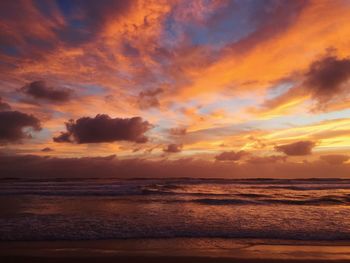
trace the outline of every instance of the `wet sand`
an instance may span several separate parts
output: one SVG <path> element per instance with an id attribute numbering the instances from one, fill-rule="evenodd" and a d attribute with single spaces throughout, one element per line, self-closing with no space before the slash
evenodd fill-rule
<path id="1" fill-rule="evenodd" d="M 33 262 L 44 263 L 66 263 L 70 262 L 79 263 L 95 263 L 99 262 L 104 263 L 120 262 L 131 263 L 160 263 L 164 262 L 171 263 L 176 263 L 180 262 L 187 263 L 216 263 L 214 262 L 223 263 L 225 262 L 230 263 L 324 263 L 328 262 L 339 263 L 346 263 L 350 262 L 350 261 L 346 260 L 302 260 L 280 259 L 253 259 L 231 258 L 225 258 L 191 257 L 151 257 L 147 256 L 141 257 L 142 256 L 134 257 L 136 256 L 125 257 L 121 256 L 105 257 L 92 257 L 88 258 L 84 257 L 66 257 L 62 258 L 38 257 L 25 257 L 17 256 L 15 257 L 1 257 L 0 260 L 5 263 L 9 262 L 14 263 L 29 263 Z"/>
<path id="2" fill-rule="evenodd" d="M 118 240 L 86 241 L 55 241 L 37 242 L 33 241 L 23 242 L 0 242 L 0 262 L 12 262 L 16 263 L 29 262 L 50 262 L 54 263 L 67 262 L 85 263 L 96 262 L 128 262 L 132 263 L 145 262 L 165 262 L 169 263 L 174 262 L 236 262 L 251 263 L 255 262 L 259 263 L 266 262 L 300 262 L 350 262 L 350 246 L 349 242 L 304 242 L 273 240 L 256 240 L 208 239 L 178 238 L 176 239 L 152 239 Z"/>

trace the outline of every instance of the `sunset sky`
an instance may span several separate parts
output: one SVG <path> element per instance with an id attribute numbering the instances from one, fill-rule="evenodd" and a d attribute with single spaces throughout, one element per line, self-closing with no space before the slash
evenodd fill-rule
<path id="1" fill-rule="evenodd" d="M 92 165 L 105 172 L 125 176 L 161 175 L 182 176 L 186 166 L 196 176 L 226 176 L 249 177 L 268 176 L 342 177 L 350 174 L 350 92 L 350 1 L 346 0 L 245 0 L 174 0 L 86 1 L 2 0 L 0 6 L 0 160 L 3 165 L 2 171 L 15 176 L 28 169 L 39 174 L 63 165 L 68 169 Z"/>

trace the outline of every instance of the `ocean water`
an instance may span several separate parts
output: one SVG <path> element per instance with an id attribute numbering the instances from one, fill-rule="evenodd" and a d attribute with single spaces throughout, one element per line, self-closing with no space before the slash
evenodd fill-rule
<path id="1" fill-rule="evenodd" d="M 143 238 L 225 238 L 246 239 L 307 240 L 325 241 L 338 240 L 350 240 L 350 179 L 310 179 L 300 180 L 252 179 L 246 180 L 212 179 L 196 179 L 180 178 L 178 179 L 134 179 L 130 180 L 108 179 L 60 179 L 44 180 L 4 179 L 0 181 L 0 241 L 21 240 L 93 240 Z"/>

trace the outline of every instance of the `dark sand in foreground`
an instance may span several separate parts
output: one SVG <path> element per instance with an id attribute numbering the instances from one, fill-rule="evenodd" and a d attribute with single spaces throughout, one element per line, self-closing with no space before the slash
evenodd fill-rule
<path id="1" fill-rule="evenodd" d="M 79 262 L 90 263 L 95 263 L 99 262 L 104 263 L 120 262 L 133 263 L 159 263 L 163 262 L 168 263 L 176 263 L 180 262 L 187 263 L 210 263 L 215 262 L 222 263 L 226 262 L 231 263 L 278 263 L 324 263 L 328 262 L 341 263 L 346 263 L 350 262 L 349 260 L 302 260 L 280 259 L 253 259 L 231 258 L 224 258 L 182 257 L 153 257 L 145 256 L 143 257 L 139 256 L 135 257 L 135 256 L 126 257 L 122 256 L 100 257 L 92 257 L 88 258 L 84 257 L 67 257 L 61 258 L 39 257 L 23 257 L 17 256 L 15 257 L 1 257 L 0 260 L 5 263 L 10 262 L 17 263 L 32 262 L 45 263 L 43 262 L 52 263 L 74 262 L 79 263 Z"/>
<path id="2" fill-rule="evenodd" d="M 0 242 L 0 262 L 12 262 L 16 263 L 29 262 L 46 262 L 50 263 L 71 262 L 82 262 L 86 263 L 99 262 L 155 262 L 153 263 L 164 262 L 168 263 L 177 262 L 241 262 L 246 263 L 261 262 L 301 262 L 350 262 L 350 242 L 304 242 L 273 240 L 250 240 L 218 239 L 214 238 L 208 239 L 178 238 L 176 239 L 152 239 L 118 240 L 90 241 L 55 241 L 37 242 L 33 241 L 27 242 Z"/>

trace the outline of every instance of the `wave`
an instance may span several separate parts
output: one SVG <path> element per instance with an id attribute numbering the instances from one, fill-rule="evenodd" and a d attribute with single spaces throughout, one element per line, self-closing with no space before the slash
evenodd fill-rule
<path id="1" fill-rule="evenodd" d="M 341 179 L 298 180 L 266 179 L 253 180 L 251 179 L 242 180 L 202 179 L 171 179 L 125 180 L 99 179 L 93 180 L 89 179 L 84 181 L 68 180 L 45 181 L 41 180 L 35 181 L 25 181 L 21 180 L 5 181 L 0 182 L 0 196 L 24 196 L 28 195 L 47 196 L 87 196 L 110 197 L 133 197 L 143 196 L 144 201 L 165 202 L 188 202 L 206 205 L 273 205 L 277 204 L 286 205 L 349 205 L 350 201 L 350 187 L 349 180 Z M 301 195 L 290 191 L 302 191 Z M 227 184 L 217 184 L 218 181 L 223 182 Z M 290 184 L 286 184 L 287 181 L 293 182 Z"/>
<path id="2" fill-rule="evenodd" d="M 328 190 L 345 189 L 350 189 L 350 184 L 344 185 L 344 184 L 324 185 L 313 185 L 309 184 L 307 185 L 297 185 L 299 186 L 293 185 L 272 185 L 261 187 L 262 186 L 251 187 L 254 189 L 277 189 L 275 190 L 282 189 L 288 190 L 303 191 L 324 190 Z"/>
<path id="3" fill-rule="evenodd" d="M 208 198 L 202 199 L 195 199 L 188 201 L 183 202 L 190 202 L 203 204 L 208 205 L 244 205 L 248 204 L 261 205 L 280 204 L 287 205 L 350 205 L 350 200 L 348 199 L 327 198 L 321 197 L 323 198 L 308 199 L 304 200 L 288 199 L 265 199 L 255 200 L 233 199 L 212 199 Z M 178 200 L 180 202 L 184 200 Z"/>
<path id="4" fill-rule="evenodd" d="M 208 205 L 235 205 L 252 204 L 259 204 L 256 202 L 247 200 L 237 199 L 211 199 L 207 198 L 205 199 L 199 199 L 191 200 L 191 202 L 203 204 Z"/>

